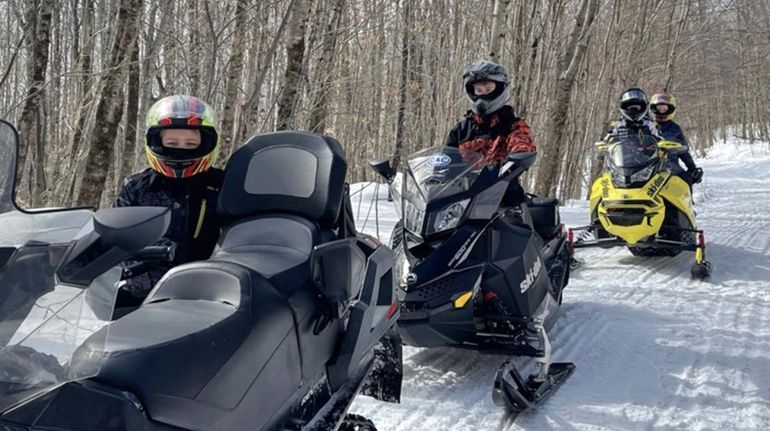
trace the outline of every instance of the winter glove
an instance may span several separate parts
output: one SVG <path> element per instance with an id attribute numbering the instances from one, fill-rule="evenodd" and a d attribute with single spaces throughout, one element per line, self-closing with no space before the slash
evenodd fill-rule
<path id="1" fill-rule="evenodd" d="M 702 181 L 703 171 L 700 167 L 694 169 L 689 172 L 691 176 L 694 185 L 695 184 L 699 183 Z"/>

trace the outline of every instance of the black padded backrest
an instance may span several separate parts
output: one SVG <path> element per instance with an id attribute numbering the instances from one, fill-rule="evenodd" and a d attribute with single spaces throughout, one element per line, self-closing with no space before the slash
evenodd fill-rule
<path id="1" fill-rule="evenodd" d="M 220 192 L 218 207 L 220 214 L 230 221 L 266 213 L 294 213 L 315 221 L 322 227 L 333 227 L 338 218 L 344 193 L 344 183 L 347 167 L 342 147 L 336 140 L 330 137 L 305 132 L 283 131 L 257 135 L 249 139 L 247 143 L 233 154 L 227 164 L 223 186 Z"/>

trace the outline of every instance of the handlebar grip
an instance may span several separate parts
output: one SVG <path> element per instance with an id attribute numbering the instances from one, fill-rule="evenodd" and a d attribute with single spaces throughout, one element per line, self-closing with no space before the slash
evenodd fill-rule
<path id="1" fill-rule="evenodd" d="M 129 259 L 138 261 L 161 262 L 169 262 L 173 260 L 175 255 L 175 246 L 148 246 L 130 255 Z"/>

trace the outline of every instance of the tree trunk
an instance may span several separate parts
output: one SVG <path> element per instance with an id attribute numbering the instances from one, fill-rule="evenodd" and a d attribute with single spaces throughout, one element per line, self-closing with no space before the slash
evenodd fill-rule
<path id="1" fill-rule="evenodd" d="M 395 141 L 395 148 L 391 159 L 393 168 L 398 171 L 404 151 L 404 137 L 405 133 L 404 126 L 405 114 L 407 101 L 409 58 L 409 51 L 411 27 L 410 0 L 404 0 L 403 15 L 404 28 L 401 51 L 401 65 L 399 95 Z"/>
<path id="2" fill-rule="evenodd" d="M 48 67 L 52 16 L 54 4 L 53 0 L 41 0 L 31 4 L 28 16 L 28 25 L 34 28 L 29 44 L 31 54 L 27 70 L 28 82 L 26 95 L 19 123 L 19 131 L 22 138 L 17 165 L 19 173 L 17 184 L 21 184 L 23 178 L 27 176 L 30 195 L 26 197 L 28 203 L 33 206 L 38 203 L 40 199 L 36 194 L 43 191 L 45 186 L 44 169 L 31 175 L 26 175 L 27 157 L 31 150 L 35 150 L 37 158 L 42 158 L 45 150 L 44 135 L 40 112 L 46 75 L 46 71 Z"/>
<path id="3" fill-rule="evenodd" d="M 69 155 L 61 165 L 57 177 L 64 177 L 64 181 L 61 181 L 61 187 L 56 193 L 61 202 L 68 204 L 73 203 L 75 197 L 73 193 L 76 181 L 76 176 L 65 174 L 78 164 L 78 159 L 81 153 L 83 136 L 87 127 L 88 114 L 94 92 L 92 88 L 92 60 L 95 32 L 94 16 L 95 12 L 94 0 L 85 0 L 83 7 L 83 14 L 81 31 L 83 38 L 77 61 L 78 65 L 78 70 L 81 74 L 76 93 L 79 99 L 71 137 L 68 144 Z"/>
<path id="4" fill-rule="evenodd" d="M 295 118 L 304 72 L 302 67 L 305 54 L 305 30 L 308 18 L 309 0 L 296 0 L 292 14 L 289 30 L 289 42 L 286 49 L 287 62 L 283 80 L 282 91 L 278 105 L 277 130 L 283 130 L 295 128 Z"/>
<path id="5" fill-rule="evenodd" d="M 539 194 L 546 196 L 554 194 L 560 175 L 560 170 L 564 148 L 568 143 L 562 142 L 565 135 L 565 126 L 567 118 L 571 93 L 575 82 L 579 66 L 585 53 L 592 28 L 592 24 L 598 9 L 599 0 L 582 0 L 580 11 L 570 37 L 571 41 L 567 50 L 568 56 L 562 64 L 566 65 L 566 69 L 562 70 L 557 81 L 556 93 L 549 116 L 549 125 L 548 129 L 552 135 L 550 139 L 542 145 L 542 159 L 538 173 L 537 190 Z"/>
<path id="6" fill-rule="evenodd" d="M 235 15 L 235 27 L 233 35 L 232 49 L 227 69 L 227 75 L 225 87 L 225 99 L 220 130 L 221 153 L 225 158 L 229 156 L 234 148 L 234 133 L 235 107 L 238 106 L 239 92 L 244 62 L 245 31 L 247 14 L 248 0 L 236 0 Z"/>
<path id="7" fill-rule="evenodd" d="M 499 62 L 500 52 L 503 40 L 505 39 L 508 26 L 507 25 L 507 9 L 511 0 L 495 0 L 492 19 L 492 28 L 489 53 L 489 59 L 494 62 Z"/>
<path id="8" fill-rule="evenodd" d="M 673 77 L 673 72 L 677 50 L 681 36 L 689 16 L 690 7 L 691 7 L 690 1 L 687 1 L 682 12 L 677 25 L 676 31 L 671 42 L 671 48 L 667 56 L 667 58 L 664 75 L 664 88 L 668 89 L 671 85 Z M 673 19 L 670 25 L 674 25 Z"/>
<path id="9" fill-rule="evenodd" d="M 332 15 L 325 30 L 322 45 L 322 53 L 319 62 L 319 89 L 317 99 L 310 114 L 309 129 L 314 132 L 323 134 L 326 128 L 326 121 L 328 106 L 328 98 L 330 90 L 330 83 L 335 64 L 335 56 L 340 23 L 343 9 L 347 0 L 336 0 L 333 5 Z"/>
<path id="10" fill-rule="evenodd" d="M 83 179 L 76 202 L 78 206 L 98 205 L 107 180 L 108 166 L 112 164 L 115 147 L 115 139 L 123 111 L 124 69 L 124 63 L 133 43 L 133 39 L 137 37 L 139 21 L 137 16 L 142 9 L 143 0 L 121 0 L 118 7 L 118 13 L 115 25 L 116 31 L 109 53 L 107 64 L 114 72 L 103 75 L 103 85 L 97 102 L 96 111 L 101 118 L 94 128 L 88 144 L 88 155 L 86 159 Z"/>
<path id="11" fill-rule="evenodd" d="M 134 168 L 134 156 L 136 147 L 142 143 L 137 140 L 137 127 L 139 110 L 140 88 L 139 43 L 138 38 L 135 38 L 130 49 L 130 62 L 128 68 L 128 75 L 124 141 L 121 156 L 120 167 L 115 178 L 118 186 L 122 183 L 122 180 L 132 173 Z"/>
<path id="12" fill-rule="evenodd" d="M 282 18 L 281 23 L 273 38 L 271 44 L 262 59 L 262 65 L 258 74 L 255 80 L 253 89 L 249 98 L 242 108 L 241 113 L 241 119 L 238 123 L 238 127 L 235 136 L 239 139 L 243 140 L 247 138 L 247 134 L 252 132 L 248 130 L 255 130 L 258 124 L 259 116 L 259 103 L 262 87 L 266 79 L 270 64 L 277 50 L 278 44 L 288 26 L 290 19 L 290 15 L 295 3 L 300 0 L 291 0 Z"/>

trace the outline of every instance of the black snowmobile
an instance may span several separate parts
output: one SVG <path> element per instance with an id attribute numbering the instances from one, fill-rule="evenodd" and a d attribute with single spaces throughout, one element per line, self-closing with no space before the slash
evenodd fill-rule
<path id="1" fill-rule="evenodd" d="M 510 185 L 534 163 L 537 153 L 512 153 L 502 166 L 482 166 L 479 154 L 462 154 L 455 148 L 440 148 L 421 151 L 409 157 L 403 174 L 396 174 L 387 162 L 373 161 L 371 166 L 391 183 L 391 196 L 402 218 L 393 231 L 392 241 L 401 307 L 398 329 L 405 344 L 422 347 L 449 346 L 502 350 L 514 355 L 535 357 L 540 371 L 525 380 L 509 360 L 499 368 L 494 383 L 493 398 L 496 404 L 505 406 L 514 414 L 536 405 L 561 385 L 574 369 L 574 363 L 551 363 L 551 349 L 547 333 L 557 317 L 563 290 L 569 279 L 569 265 L 573 251 L 559 217 L 557 199 L 528 196 L 523 203 L 507 204 L 503 198 Z"/>
<path id="2" fill-rule="evenodd" d="M 392 272 L 392 251 L 371 238 L 351 231 L 345 184 L 346 164 L 341 146 L 334 139 L 308 133 L 286 132 L 254 136 L 229 159 L 218 208 L 227 221 L 216 250 L 209 260 L 181 265 L 168 272 L 138 309 L 110 322 L 122 260 L 140 260 L 159 251 L 145 247 L 162 237 L 171 219 L 167 208 L 144 207 L 26 213 L 16 209 L 13 200 L 16 135 L 10 124 L 0 122 L 0 166 L 8 173 L 0 185 L 0 430 L 140 430 L 144 431 L 296 429 L 317 430 L 345 429 L 374 430 L 372 422 L 345 413 L 373 367 L 375 346 L 393 328 L 399 314 Z M 389 377 L 366 383 L 370 393 L 390 401 L 400 397 L 400 376 Z"/>

